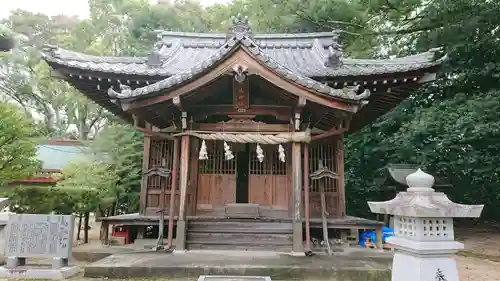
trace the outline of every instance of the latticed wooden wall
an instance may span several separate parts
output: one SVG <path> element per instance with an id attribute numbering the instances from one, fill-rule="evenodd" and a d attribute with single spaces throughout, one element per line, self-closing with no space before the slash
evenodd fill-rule
<path id="1" fill-rule="evenodd" d="M 179 196 L 180 192 L 178 183 L 173 193 L 172 190 L 172 175 L 166 181 L 164 177 L 154 176 L 149 176 L 146 182 L 147 189 L 146 194 L 146 200 L 145 204 L 146 208 L 146 214 L 153 215 L 157 214 L 157 212 L 161 207 L 161 190 L 164 185 L 165 189 L 165 193 L 164 204 L 166 212 L 168 215 L 171 194 L 175 194 L 175 216 L 178 212 Z M 174 143 L 172 140 L 158 139 L 151 139 L 150 141 L 148 165 L 148 169 L 157 166 L 164 166 L 173 171 Z M 193 195 L 190 188 L 188 190 L 186 206 L 187 213 L 192 214 Z M 180 175 L 179 170 L 177 170 L 177 179 Z"/>
<path id="2" fill-rule="evenodd" d="M 343 169 L 338 168 L 344 164 L 339 157 L 339 153 L 343 154 L 343 150 L 340 150 L 338 138 L 331 138 L 321 142 L 314 142 L 309 145 L 309 175 L 320 168 L 320 161 L 323 166 L 339 174 L 343 174 Z M 344 204 L 343 199 L 343 186 L 339 183 L 344 182 L 339 179 L 332 179 L 328 178 L 321 181 L 324 181 L 326 204 L 328 216 L 332 218 L 342 216 L 345 211 L 343 209 Z M 310 208 L 312 217 L 321 217 L 320 180 L 316 180 L 317 181 L 310 181 L 309 192 L 310 190 Z"/>

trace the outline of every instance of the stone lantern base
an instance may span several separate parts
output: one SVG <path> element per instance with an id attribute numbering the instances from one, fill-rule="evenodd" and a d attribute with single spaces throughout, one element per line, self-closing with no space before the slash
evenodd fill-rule
<path id="1" fill-rule="evenodd" d="M 459 279 L 455 260 L 452 255 L 463 248 L 463 244 L 455 241 L 428 242 L 416 241 L 412 241 L 405 238 L 392 237 L 387 240 L 396 250 L 393 261 L 392 281 L 458 281 Z"/>

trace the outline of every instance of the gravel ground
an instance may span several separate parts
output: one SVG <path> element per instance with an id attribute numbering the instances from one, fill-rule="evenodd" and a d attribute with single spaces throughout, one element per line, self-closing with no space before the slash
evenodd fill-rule
<path id="1" fill-rule="evenodd" d="M 500 281 L 500 263 L 482 259 L 472 257 L 456 256 L 457 266 L 459 271 L 460 281 Z"/>

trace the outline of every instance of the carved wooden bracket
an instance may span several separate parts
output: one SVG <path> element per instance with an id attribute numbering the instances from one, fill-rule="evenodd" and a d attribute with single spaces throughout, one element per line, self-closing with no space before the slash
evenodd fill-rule
<path id="1" fill-rule="evenodd" d="M 248 67 L 243 65 L 238 64 L 234 64 L 236 65 L 233 65 L 234 77 L 235 81 L 236 81 L 241 84 L 242 83 L 243 83 L 246 78 L 246 73 L 248 69 Z"/>

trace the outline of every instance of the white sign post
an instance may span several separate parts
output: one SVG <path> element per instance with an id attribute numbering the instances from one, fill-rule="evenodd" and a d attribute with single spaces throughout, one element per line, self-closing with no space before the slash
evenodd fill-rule
<path id="1" fill-rule="evenodd" d="M 463 244 L 454 240 L 453 217 L 479 217 L 484 205 L 465 205 L 454 203 L 443 192 L 435 192 L 433 188 L 435 178 L 419 169 L 415 173 L 408 175 L 406 179 L 409 187 L 406 192 L 400 192 L 394 199 L 383 202 L 368 202 L 371 212 L 376 213 L 394 215 L 394 237 L 387 238 L 387 243 L 391 244 L 395 251 L 392 270 L 392 281 L 459 281 L 456 263 L 452 255 L 463 248 Z"/>
<path id="2" fill-rule="evenodd" d="M 74 219 L 72 215 L 52 215 L 30 214 L 9 214 L 9 218 L 7 228 L 7 235 L 5 243 L 5 250 L 7 258 L 6 266 L 1 268 L 0 273 L 0 277 L 15 277 L 38 278 L 60 279 L 68 276 L 60 275 L 63 273 L 73 273 L 75 267 L 68 267 L 68 260 L 72 254 L 72 245 L 74 226 Z M 52 258 L 52 266 L 51 270 L 34 269 L 26 266 L 26 259 L 31 258 Z"/>

